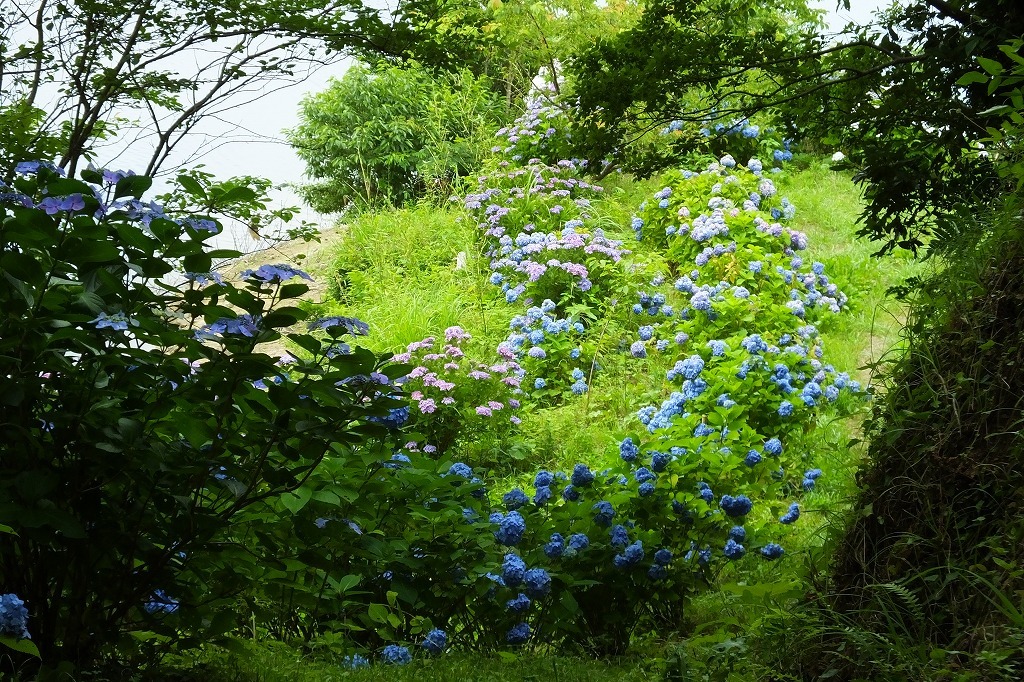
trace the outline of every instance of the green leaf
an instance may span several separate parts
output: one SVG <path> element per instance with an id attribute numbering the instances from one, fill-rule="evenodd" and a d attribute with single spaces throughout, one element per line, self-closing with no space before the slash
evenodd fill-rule
<path id="1" fill-rule="evenodd" d="M 988 58 L 979 56 L 977 59 L 979 65 L 988 73 L 992 75 L 1000 75 L 1004 70 L 1003 65 L 998 61 Z"/>
<path id="2" fill-rule="evenodd" d="M 979 72 L 973 71 L 964 75 L 957 81 L 957 85 L 964 86 L 970 85 L 976 83 L 984 83 L 989 81 L 990 78 Z"/>
<path id="3" fill-rule="evenodd" d="M 115 191 L 115 198 L 130 196 L 137 198 L 141 198 L 144 193 L 151 187 L 153 182 L 151 178 L 139 175 L 123 177 L 117 184 Z"/>
<path id="4" fill-rule="evenodd" d="M 39 654 L 37 646 L 30 639 L 18 639 L 4 635 L 0 635 L 0 644 L 1 644 L 15 651 L 33 656 L 39 659 Z"/>
<path id="5" fill-rule="evenodd" d="M 280 498 L 283 505 L 293 514 L 297 514 L 309 501 L 312 495 L 312 489 L 307 487 L 301 487 L 294 491 L 283 495 Z"/>

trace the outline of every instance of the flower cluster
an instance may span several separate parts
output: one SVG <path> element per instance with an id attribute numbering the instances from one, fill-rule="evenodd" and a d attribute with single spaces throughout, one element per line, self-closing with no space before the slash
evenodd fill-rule
<path id="1" fill-rule="evenodd" d="M 505 354 L 492 364 L 471 361 L 463 348 L 472 337 L 460 327 L 451 327 L 445 330 L 443 340 L 431 337 L 409 344 L 405 352 L 395 355 L 393 361 L 413 365 L 413 369 L 405 376 L 395 380 L 410 397 L 409 423 L 424 436 L 423 442 L 411 444 L 429 453 L 442 454 L 452 445 L 464 428 L 508 430 L 521 422 L 517 414 L 521 406 L 521 383 L 525 373 L 512 352 Z"/>
<path id="2" fill-rule="evenodd" d="M 29 614 L 24 602 L 15 594 L 0 595 L 0 635 L 22 639 L 31 638 L 27 625 Z"/>

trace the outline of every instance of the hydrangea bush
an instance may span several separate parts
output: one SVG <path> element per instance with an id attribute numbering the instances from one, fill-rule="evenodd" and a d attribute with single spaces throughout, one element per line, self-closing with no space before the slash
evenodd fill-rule
<path id="1" fill-rule="evenodd" d="M 207 215 L 171 214 L 141 197 L 152 181 L 140 176 L 89 169 L 73 180 L 48 163 L 18 163 L 11 187 L 0 187 L 0 385 L 0 422 L 8 425 L 0 467 L 0 575 L 31 616 L 31 633 L 43 663 L 88 664 L 99 656 L 185 641 L 215 640 L 234 626 L 234 596 L 272 561 L 274 542 L 256 535 L 242 543 L 239 527 L 248 514 L 271 515 L 274 503 L 299 488 L 323 461 L 346 453 L 384 428 L 370 420 L 397 406 L 370 376 L 384 367 L 372 353 L 343 343 L 358 328 L 339 320 L 315 321 L 311 333 L 299 328 L 307 314 L 288 303 L 307 291 L 306 274 L 287 265 L 260 266 L 233 283 L 212 272 L 214 260 L 238 254 L 210 249 L 206 243 L 221 226 Z M 305 353 L 285 368 L 260 345 L 288 336 Z"/>
<path id="2" fill-rule="evenodd" d="M 433 455 L 442 456 L 460 437 L 478 438 L 485 433 L 494 440 L 509 436 L 521 421 L 517 413 L 521 406 L 521 382 L 525 372 L 513 357 L 501 357 L 490 364 L 472 360 L 467 355 L 463 345 L 470 343 L 471 336 L 460 327 L 450 327 L 444 331 L 444 339 L 431 337 L 409 344 L 405 352 L 392 357 L 392 361 L 414 365 L 410 373 L 396 380 L 410 399 L 409 407 L 392 415 L 397 427 L 408 422 L 409 439 L 406 446 Z"/>

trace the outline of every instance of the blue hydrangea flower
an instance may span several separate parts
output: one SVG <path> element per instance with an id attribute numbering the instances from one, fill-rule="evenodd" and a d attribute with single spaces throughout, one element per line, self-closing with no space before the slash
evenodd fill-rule
<path id="1" fill-rule="evenodd" d="M 526 569 L 526 564 L 518 555 L 510 553 L 505 555 L 502 566 L 501 578 L 505 586 L 513 587 L 521 583 L 525 575 Z"/>
<path id="2" fill-rule="evenodd" d="M 581 495 L 579 491 L 574 486 L 570 484 L 563 489 L 562 496 L 566 501 L 575 502 L 579 500 Z"/>
<path id="3" fill-rule="evenodd" d="M 750 467 L 754 467 L 762 461 L 762 455 L 755 450 L 749 450 L 744 460 L 745 464 Z"/>
<path id="4" fill-rule="evenodd" d="M 526 528 L 524 519 L 518 511 L 511 511 L 504 515 L 500 523 L 499 528 L 494 534 L 498 542 L 503 545 L 510 546 L 515 546 L 521 541 Z"/>
<path id="5" fill-rule="evenodd" d="M 549 594 L 551 590 L 551 577 L 545 569 L 541 568 L 533 568 L 526 571 L 524 579 L 527 594 L 534 598 L 541 598 Z"/>
<path id="6" fill-rule="evenodd" d="M 636 341 L 631 344 L 630 349 L 630 354 L 634 357 L 640 359 L 647 357 L 647 352 L 643 341 Z"/>
<path id="7" fill-rule="evenodd" d="M 516 488 L 504 494 L 502 500 L 505 505 L 507 510 L 512 511 L 517 509 L 527 504 L 529 499 L 521 489 Z"/>
<path id="8" fill-rule="evenodd" d="M 622 554 L 616 555 L 613 559 L 613 565 L 617 568 L 624 569 L 634 566 L 644 559 L 645 554 L 642 542 L 638 540 L 625 548 Z"/>
<path id="9" fill-rule="evenodd" d="M 384 647 L 381 656 L 382 661 L 387 664 L 398 665 L 406 665 L 412 661 L 412 657 L 407 647 L 392 644 Z"/>
<path id="10" fill-rule="evenodd" d="M 742 543 L 746 541 L 746 531 L 744 527 L 736 525 L 731 528 L 728 534 L 729 539 L 735 540 L 738 543 Z"/>
<path id="11" fill-rule="evenodd" d="M 643 341 L 648 341 L 653 337 L 654 331 L 653 326 L 647 325 L 639 328 L 638 333 L 639 338 Z"/>
<path id="12" fill-rule="evenodd" d="M 534 496 L 534 503 L 538 506 L 543 506 L 552 499 L 552 492 L 550 486 L 538 486 Z"/>
<path id="13" fill-rule="evenodd" d="M 710 505 L 714 500 L 714 495 L 710 487 L 707 483 L 702 481 L 697 484 L 698 492 L 698 496 Z"/>
<path id="14" fill-rule="evenodd" d="M 746 551 L 743 545 L 731 538 L 726 541 L 723 554 L 730 560 L 736 560 L 742 558 Z"/>
<path id="15" fill-rule="evenodd" d="M 179 606 L 177 601 L 169 596 L 162 590 L 156 590 L 153 594 L 151 600 L 143 604 L 143 609 L 149 613 L 172 613 L 178 610 Z"/>
<path id="16" fill-rule="evenodd" d="M 550 486 L 554 481 L 554 477 L 552 473 L 546 470 L 540 470 L 536 475 L 533 484 L 536 487 Z"/>
<path id="17" fill-rule="evenodd" d="M 255 270 L 249 269 L 242 271 L 239 276 L 243 279 L 257 280 L 263 283 L 278 283 L 283 282 L 295 277 L 299 277 L 313 282 L 313 278 L 307 273 L 299 269 L 286 264 L 277 264 L 275 265 L 263 265 Z"/>
<path id="18" fill-rule="evenodd" d="M 0 635 L 22 639 L 31 639 L 27 626 L 29 614 L 24 602 L 15 594 L 9 593 L 0 595 Z"/>
<path id="19" fill-rule="evenodd" d="M 800 509 L 798 504 L 794 502 L 790 504 L 787 512 L 779 519 L 780 523 L 787 524 L 791 524 L 798 520 L 800 513 Z"/>
<path id="20" fill-rule="evenodd" d="M 558 533 L 554 533 L 551 537 L 550 541 L 544 545 L 543 551 L 548 558 L 555 559 L 561 557 L 564 551 L 565 545 L 563 536 Z"/>
<path id="21" fill-rule="evenodd" d="M 781 442 L 777 437 L 773 437 L 766 442 L 764 446 L 764 452 L 769 455 L 773 456 L 777 456 L 781 455 L 783 448 Z"/>
<path id="22" fill-rule="evenodd" d="M 546 380 L 542 378 L 536 378 L 534 382 L 534 388 L 538 390 L 546 387 Z"/>
<path id="23" fill-rule="evenodd" d="M 618 524 L 611 528 L 609 532 L 611 545 L 624 547 L 629 544 L 629 540 L 628 531 L 625 526 Z"/>
<path id="24" fill-rule="evenodd" d="M 525 622 L 521 622 L 510 629 L 506 635 L 506 641 L 510 644 L 516 645 L 525 643 L 530 639 L 531 631 L 529 624 Z"/>
<path id="25" fill-rule="evenodd" d="M 592 506 L 592 511 L 595 513 L 594 520 L 597 524 L 606 527 L 610 525 L 615 515 L 615 511 L 611 503 L 607 501 L 601 501 Z"/>
<path id="26" fill-rule="evenodd" d="M 517 613 L 522 613 L 526 611 L 530 608 L 532 602 L 528 596 L 520 592 L 516 598 L 508 600 L 506 604 L 507 610 Z"/>
<path id="27" fill-rule="evenodd" d="M 784 549 L 779 544 L 773 543 L 769 543 L 760 549 L 761 555 L 767 559 L 772 560 L 780 558 L 784 553 Z"/>
<path id="28" fill-rule="evenodd" d="M 631 438 L 628 437 L 620 443 L 620 455 L 623 460 L 627 462 L 632 462 L 636 460 L 639 453 L 639 447 L 633 442 Z"/>
<path id="29" fill-rule="evenodd" d="M 635 471 L 634 476 L 637 482 L 640 483 L 656 480 L 657 476 L 649 469 L 645 467 L 640 467 Z"/>
<path id="30" fill-rule="evenodd" d="M 580 380 L 574 382 L 570 387 L 571 392 L 575 395 L 582 395 L 588 391 L 588 385 L 584 381 Z"/>
<path id="31" fill-rule="evenodd" d="M 670 550 L 663 548 L 657 551 L 654 556 L 654 564 L 662 566 L 667 566 L 672 561 L 673 555 Z"/>
<path id="32" fill-rule="evenodd" d="M 442 653 L 446 647 L 447 643 L 447 635 L 444 630 L 435 628 L 428 633 L 421 645 L 428 653 L 437 655 Z"/>
<path id="33" fill-rule="evenodd" d="M 671 460 L 671 456 L 666 453 L 658 451 L 653 451 L 652 456 L 651 469 L 655 472 L 664 472 Z"/>
<path id="34" fill-rule="evenodd" d="M 352 654 L 342 658 L 341 663 L 341 667 L 345 669 L 352 670 L 364 667 L 368 667 L 370 663 L 366 657 L 359 654 Z"/>
<path id="35" fill-rule="evenodd" d="M 570 535 L 568 542 L 569 549 L 578 552 L 587 549 L 591 543 L 588 536 L 581 533 Z"/>
<path id="36" fill-rule="evenodd" d="M 472 468 L 465 464 L 460 462 L 457 462 L 452 464 L 448 470 L 447 474 L 458 476 L 465 479 L 471 479 L 473 476 Z"/>
<path id="37" fill-rule="evenodd" d="M 124 331 L 128 329 L 129 318 L 124 313 L 120 312 L 108 316 L 105 312 L 100 312 L 96 318 L 90 322 L 98 329 L 109 328 L 116 331 Z"/>
<path id="38" fill-rule="evenodd" d="M 737 517 L 747 515 L 751 510 L 753 505 L 751 500 L 745 495 L 740 495 L 736 497 L 729 495 L 723 495 L 720 500 L 719 505 L 726 514 L 731 517 Z"/>
<path id="39" fill-rule="evenodd" d="M 778 414 L 783 417 L 788 417 L 792 415 L 794 410 L 793 404 L 789 401 L 782 401 L 778 409 Z"/>
<path id="40" fill-rule="evenodd" d="M 656 488 L 655 484 L 651 482 L 645 482 L 640 484 L 638 488 L 638 495 L 641 497 L 646 497 L 651 495 L 655 492 Z"/>
<path id="41" fill-rule="evenodd" d="M 707 343 L 707 347 L 711 349 L 713 357 L 719 357 L 724 356 L 728 348 L 726 343 L 721 340 L 712 340 Z"/>
<path id="42" fill-rule="evenodd" d="M 584 379 L 584 373 L 581 369 L 577 368 L 572 371 L 572 379 L 578 381 Z"/>

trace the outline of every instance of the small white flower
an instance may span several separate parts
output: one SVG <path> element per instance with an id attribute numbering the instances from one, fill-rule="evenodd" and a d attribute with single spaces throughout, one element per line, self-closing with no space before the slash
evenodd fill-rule
<path id="1" fill-rule="evenodd" d="M 840 151 L 836 151 L 832 156 L 832 161 L 837 163 L 842 161 L 847 157 Z"/>

